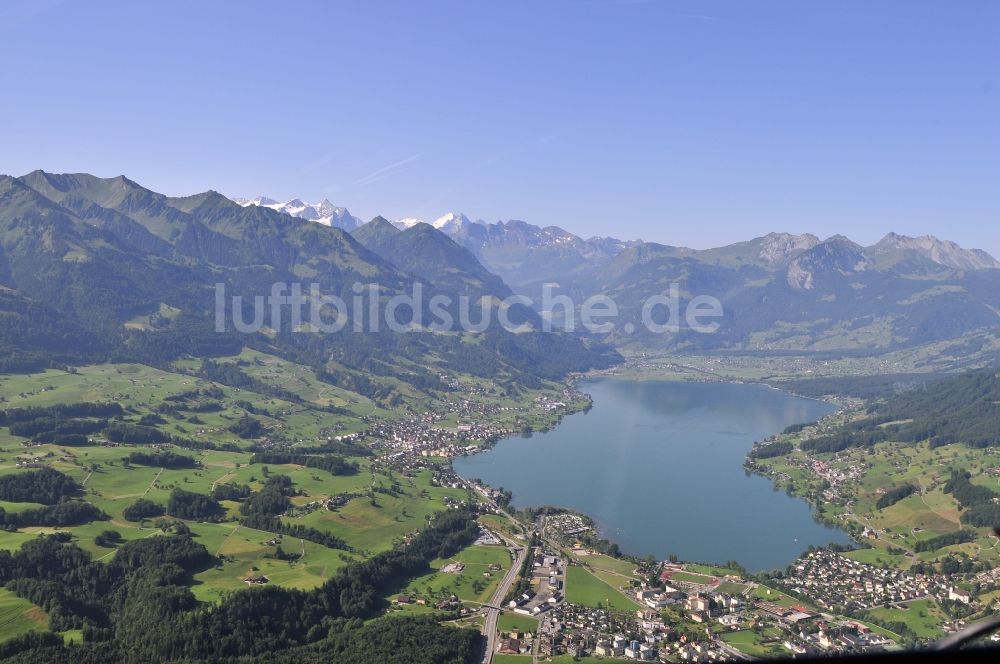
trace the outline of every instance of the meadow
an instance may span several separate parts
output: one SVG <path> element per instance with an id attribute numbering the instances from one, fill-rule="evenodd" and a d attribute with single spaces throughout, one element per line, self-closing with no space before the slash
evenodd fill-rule
<path id="1" fill-rule="evenodd" d="M 568 566 L 566 573 L 566 600 L 571 603 L 592 607 L 603 606 L 609 608 L 626 611 L 634 611 L 640 608 L 638 604 L 624 595 L 618 590 L 580 566 Z"/>
<path id="2" fill-rule="evenodd" d="M 0 587 L 0 642 L 27 632 L 35 630 L 42 630 L 48 627 L 48 617 L 42 609 L 27 601 L 18 597 L 6 589 Z"/>
<path id="3" fill-rule="evenodd" d="M 996 479 L 987 476 L 986 470 L 1000 465 L 1000 451 L 994 448 L 974 449 L 956 443 L 931 449 L 927 443 L 916 444 L 880 443 L 871 448 L 849 449 L 836 454 L 813 454 L 808 457 L 798 449 L 788 456 L 766 459 L 763 463 L 789 478 L 778 482 L 783 487 L 794 485 L 794 494 L 802 496 L 818 491 L 821 485 L 818 477 L 803 467 L 808 458 L 813 457 L 827 461 L 833 469 L 848 471 L 853 468 L 864 467 L 866 472 L 860 479 L 846 483 L 843 488 L 844 495 L 855 502 L 851 509 L 824 500 L 822 507 L 826 518 L 873 528 L 880 533 L 879 538 L 866 540 L 870 548 L 849 552 L 848 556 L 859 561 L 907 569 L 916 560 L 934 563 L 955 552 L 995 565 L 1000 564 L 1000 548 L 990 529 L 980 527 L 977 539 L 970 542 L 917 553 L 913 558 L 903 555 L 922 541 L 967 527 L 960 522 L 960 506 L 953 496 L 944 493 L 943 487 L 953 470 L 970 470 L 979 485 L 996 485 Z M 915 493 L 887 507 L 879 508 L 876 503 L 887 489 L 909 484 L 917 488 Z M 798 441 L 798 435 L 788 438 Z"/>
<path id="4" fill-rule="evenodd" d="M 897 607 L 887 608 L 881 607 L 870 610 L 874 617 L 883 621 L 899 621 L 904 623 L 920 638 L 936 638 L 942 636 L 944 633 L 940 626 L 946 618 L 934 600 L 921 600 L 911 602 L 904 607 Z"/>
<path id="5" fill-rule="evenodd" d="M 453 595 L 463 602 L 483 603 L 488 601 L 511 564 L 511 557 L 507 549 L 501 546 L 472 545 L 463 550 L 450 559 L 439 559 L 430 563 L 433 571 L 413 579 L 397 593 L 425 599 L 429 602 L 447 599 Z M 456 562 L 464 564 L 464 569 L 460 572 L 445 572 L 441 571 L 445 566 Z M 502 569 L 498 571 L 489 570 L 491 564 L 500 565 Z"/>

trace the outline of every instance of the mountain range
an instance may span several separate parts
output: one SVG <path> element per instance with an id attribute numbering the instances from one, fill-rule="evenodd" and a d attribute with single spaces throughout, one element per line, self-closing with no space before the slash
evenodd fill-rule
<path id="1" fill-rule="evenodd" d="M 630 322 L 639 332 L 624 336 L 620 326 L 608 338 L 620 346 L 669 351 L 697 350 L 759 352 L 783 351 L 873 353 L 945 343 L 948 351 L 960 355 L 966 347 L 1000 356 L 1000 344 L 995 335 L 1000 322 L 1000 262 L 983 250 L 963 248 L 953 242 L 929 236 L 911 237 L 890 232 L 873 246 L 862 246 L 841 235 L 823 239 L 811 234 L 774 233 L 710 250 L 601 237 L 582 238 L 556 226 L 542 227 L 516 220 L 489 223 L 451 212 L 427 224 L 413 217 L 390 222 L 379 217 L 377 233 L 370 223 L 354 232 L 366 247 L 413 272 L 431 276 L 412 265 L 432 255 L 421 250 L 393 246 L 396 238 L 419 228 L 426 238 L 434 231 L 453 240 L 514 291 L 541 302 L 542 284 L 554 284 L 558 293 L 581 299 L 597 294 L 612 296 L 618 306 L 622 323 Z M 705 294 L 719 298 L 726 312 L 720 332 L 711 336 L 682 331 L 676 335 L 649 334 L 640 324 L 642 302 L 651 296 L 662 293 L 675 281 L 686 295 Z M 482 272 L 469 269 L 470 257 L 456 252 L 449 264 L 459 264 L 479 282 L 484 283 Z M 427 265 L 447 264 L 435 259 Z"/>
<path id="2" fill-rule="evenodd" d="M 247 306 L 277 283 L 316 283 L 323 293 L 351 303 L 354 283 L 378 283 L 380 298 L 409 294 L 414 281 L 423 281 L 427 294 L 460 295 L 450 286 L 504 290 L 502 285 L 459 246 L 436 231 L 428 244 L 424 229 L 402 236 L 398 246 L 413 242 L 414 251 L 397 248 L 403 254 L 432 254 L 433 244 L 444 245 L 447 259 L 458 261 L 455 266 L 441 265 L 441 277 L 424 266 L 424 278 L 369 250 L 341 228 L 296 218 L 265 205 L 241 205 L 213 191 L 185 197 L 169 197 L 152 191 L 125 177 L 101 178 L 86 174 L 55 174 L 37 171 L 21 177 L 0 176 L 0 370 L 23 370 L 94 361 L 130 361 L 159 365 L 187 356 L 205 357 L 236 354 L 244 347 L 257 348 L 313 368 L 325 380 L 377 399 L 397 398 L 401 390 L 442 389 L 441 372 L 459 371 L 524 385 L 615 361 L 616 353 L 575 337 L 534 332 L 513 335 L 495 322 L 474 339 L 459 335 L 415 332 L 355 331 L 350 324 L 336 334 L 321 334 L 309 324 L 293 325 L 290 310 L 262 308 L 260 331 L 245 334 L 234 331 L 233 320 L 225 320 L 225 331 L 217 331 L 216 295 L 224 288 L 226 296 L 243 296 L 243 320 L 255 318 Z M 348 320 L 361 320 L 365 314 L 348 311 Z M 466 282 L 462 269 L 474 272 Z"/>
<path id="3" fill-rule="evenodd" d="M 424 223 L 440 231 L 471 251 L 488 269 L 516 288 L 544 280 L 554 280 L 591 271 L 610 263 L 622 251 L 647 246 L 661 255 L 697 257 L 700 261 L 734 265 L 739 264 L 780 265 L 823 243 L 817 236 L 810 234 L 771 233 L 762 237 L 717 248 L 701 250 L 606 237 L 583 238 L 556 226 L 541 227 L 517 220 L 490 223 L 479 219 L 474 221 L 462 213 L 450 212 L 428 223 L 413 217 L 388 222 L 402 231 Z M 939 265 L 960 270 L 1000 269 L 1000 262 L 983 250 L 963 248 L 953 242 L 928 235 L 911 237 L 890 232 L 877 243 L 861 249 L 864 265 L 887 262 L 902 254 L 919 255 Z M 264 197 L 253 199 L 235 199 L 238 203 L 262 205 L 302 218 L 340 227 L 352 231 L 363 224 L 360 220 L 326 200 L 317 204 L 304 204 L 299 198 L 283 204 Z M 837 242 L 836 235 L 825 242 Z"/>
<path id="4" fill-rule="evenodd" d="M 624 248 L 641 244 L 641 241 L 623 241 L 609 237 L 593 237 L 585 240 L 557 226 L 541 227 L 517 220 L 489 223 L 482 220 L 473 220 L 461 213 L 450 212 L 430 222 L 410 217 L 388 222 L 402 231 L 424 224 L 440 231 L 471 252 L 482 265 L 516 290 L 532 291 L 536 282 L 560 280 L 587 272 L 596 264 L 605 264 Z M 306 219 L 322 220 L 320 209 L 338 209 L 327 201 L 317 204 L 304 204 L 299 198 L 283 205 L 265 197 L 251 199 L 234 199 L 243 204 L 259 204 Z M 353 232 L 361 223 L 333 221 L 334 225 Z"/>
<path id="5" fill-rule="evenodd" d="M 360 219 L 350 214 L 347 208 L 335 206 L 328 200 L 313 204 L 306 203 L 297 198 L 283 203 L 263 196 L 252 199 L 236 198 L 231 200 L 245 207 L 252 205 L 264 207 L 296 217 L 313 221 L 324 225 L 336 227 L 349 231 L 356 229 L 363 223 Z"/>
<path id="6" fill-rule="evenodd" d="M 609 346 L 644 352 L 809 353 L 878 355 L 906 349 L 978 363 L 1000 359 L 1000 264 L 989 254 L 928 236 L 913 238 L 891 233 L 873 246 L 864 247 L 846 238 L 776 233 L 722 247 L 700 250 L 648 242 L 579 237 L 558 227 L 540 227 L 517 220 L 488 223 L 453 213 L 428 223 L 378 217 L 365 224 L 328 201 L 315 205 L 262 198 L 235 202 L 213 191 L 185 197 L 167 197 L 124 177 L 36 172 L 20 177 L 0 177 L 0 370 L 113 359 L 156 363 L 187 355 L 231 354 L 246 346 L 258 347 L 309 366 L 328 378 L 386 398 L 399 384 L 371 379 L 379 375 L 422 389 L 439 384 L 438 372 L 452 368 L 526 384 L 612 363 L 619 357 Z M 292 334 L 289 321 L 266 312 L 260 332 L 250 335 L 214 332 L 216 284 L 250 302 L 277 282 L 317 283 L 324 291 L 350 302 L 353 283 L 378 283 L 382 298 L 411 293 L 414 282 L 423 283 L 427 297 L 449 295 L 453 314 L 458 296 L 488 296 L 492 309 L 513 292 L 533 298 L 535 310 L 518 305 L 514 318 L 535 328 L 520 335 L 493 325 L 477 338 L 432 332 L 417 325 L 417 333 Z M 698 294 L 717 298 L 724 309 L 718 332 L 708 335 L 687 329 L 665 335 L 642 326 L 643 304 L 676 283 L 685 302 Z M 546 282 L 581 305 L 585 297 L 602 294 L 613 299 L 620 313 L 611 333 L 543 334 L 540 321 L 565 319 L 567 311 L 542 311 L 540 292 Z"/>

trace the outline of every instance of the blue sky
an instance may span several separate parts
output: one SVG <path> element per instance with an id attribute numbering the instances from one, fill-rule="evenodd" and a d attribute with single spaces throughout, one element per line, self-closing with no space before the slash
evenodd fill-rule
<path id="1" fill-rule="evenodd" d="M 182 195 L 212 188 L 232 196 L 327 198 L 361 216 L 433 218 L 452 209 L 489 220 L 517 218 L 544 225 L 556 224 L 582 235 L 602 234 L 698 247 L 716 246 L 778 230 L 846 235 L 867 244 L 888 231 L 935 234 L 1000 254 L 1000 2 L 848 2 L 674 2 L 670 1 L 257 3 L 253 2 L 40 2 L 0 3 L 0 117 L 6 130 L 0 154 L 0 173 L 88 171 L 105 177 L 122 173 L 155 190 Z"/>

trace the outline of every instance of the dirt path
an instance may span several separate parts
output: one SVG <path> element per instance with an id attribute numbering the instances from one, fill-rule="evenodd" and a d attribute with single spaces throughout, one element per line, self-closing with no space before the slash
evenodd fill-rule
<path id="1" fill-rule="evenodd" d="M 231 475 L 234 475 L 236 471 L 234 470 L 229 470 L 225 474 L 214 481 L 211 486 L 211 491 L 215 489 L 217 484 L 222 483 Z"/>
<path id="2" fill-rule="evenodd" d="M 153 479 L 150 484 L 142 494 L 144 496 L 148 494 L 150 490 L 154 487 L 164 470 L 165 469 L 161 467 L 156 475 Z"/>
<path id="3" fill-rule="evenodd" d="M 221 552 L 222 549 L 231 537 L 237 533 L 241 526 L 238 523 L 236 526 L 222 542 L 220 546 L 215 555 L 218 556 Z"/>

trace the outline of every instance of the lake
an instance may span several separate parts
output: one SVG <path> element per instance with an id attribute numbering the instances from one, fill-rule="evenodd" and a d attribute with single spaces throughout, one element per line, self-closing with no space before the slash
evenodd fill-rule
<path id="1" fill-rule="evenodd" d="M 741 465 L 752 444 L 793 424 L 814 421 L 836 410 L 829 404 L 795 396 L 760 385 L 678 382 L 600 378 L 581 382 L 579 388 L 594 398 L 591 411 L 569 415 L 551 431 L 501 440 L 492 450 L 454 460 L 454 468 L 462 477 L 482 479 L 490 485 L 512 490 L 514 506 L 558 505 L 581 511 L 594 519 L 602 535 L 618 543 L 624 552 L 641 556 L 652 554 L 662 560 L 672 553 L 687 561 L 722 562 L 734 559 L 752 571 L 785 567 L 810 545 L 851 542 L 844 532 L 816 522 L 807 503 L 775 490 L 768 478 L 746 474 Z"/>

